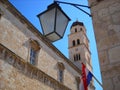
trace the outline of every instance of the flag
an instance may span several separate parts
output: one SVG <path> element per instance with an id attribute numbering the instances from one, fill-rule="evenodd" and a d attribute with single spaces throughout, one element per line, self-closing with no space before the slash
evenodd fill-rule
<path id="1" fill-rule="evenodd" d="M 82 62 L 82 74 L 80 86 L 80 90 L 88 90 L 88 85 L 89 85 L 91 80 L 92 80 L 93 75 L 86 67 Z"/>

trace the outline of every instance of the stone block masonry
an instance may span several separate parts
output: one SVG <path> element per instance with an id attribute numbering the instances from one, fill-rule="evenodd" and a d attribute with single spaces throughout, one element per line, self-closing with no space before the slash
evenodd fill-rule
<path id="1" fill-rule="evenodd" d="M 0 90 L 27 90 L 25 89 L 34 90 L 72 90 L 68 88 L 62 84 L 46 74 L 37 68 L 26 62 L 23 62 L 26 60 L 24 60 L 11 51 L 7 48 L 1 44 L 0 45 Z"/>
<path id="2" fill-rule="evenodd" d="M 103 89 L 106 90 L 119 90 L 120 88 L 120 18 L 119 20 L 120 14 L 120 0 L 88 0 L 91 7 L 91 11 L 92 15 L 93 24 L 97 46 L 99 57 L 99 59 L 101 70 L 103 85 Z"/>

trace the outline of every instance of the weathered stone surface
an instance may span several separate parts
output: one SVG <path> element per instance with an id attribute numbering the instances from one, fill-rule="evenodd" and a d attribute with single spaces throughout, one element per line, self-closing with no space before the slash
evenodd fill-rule
<path id="1" fill-rule="evenodd" d="M 119 7 L 120 9 L 120 3 L 116 2 L 114 3 L 109 6 L 109 10 L 110 14 L 114 14 L 116 12 L 120 11 Z"/>
<path id="2" fill-rule="evenodd" d="M 39 80 L 32 79 L 26 76 L 21 73 L 16 69 L 12 66 L 7 63 L 6 63 L 2 60 L 0 60 L 0 69 L 2 69 L 0 73 L 0 90 L 17 90 L 15 89 L 20 90 L 29 90 L 27 89 L 32 90 L 54 90 L 54 89 L 48 86 L 47 86 L 44 84 L 38 81 Z"/>
<path id="3" fill-rule="evenodd" d="M 105 90 L 119 90 L 120 86 L 119 79 L 118 80 L 120 73 L 120 56 L 119 51 L 120 53 L 120 18 L 119 20 L 120 14 L 120 1 L 118 0 L 102 0 L 98 2 L 97 0 L 94 0 L 94 2 L 90 0 L 88 0 L 91 6 L 91 11 L 93 15 L 93 23 L 95 34 L 99 56 L 100 65 L 102 74 L 103 88 Z"/>
<path id="4" fill-rule="evenodd" d="M 102 37 L 102 38 L 98 43 L 98 50 L 100 51 L 106 49 L 108 49 L 114 46 L 115 45 L 119 45 L 120 43 L 120 36 L 119 38 L 120 33 L 120 32 L 115 34 L 109 35 L 106 37 Z"/>
<path id="5" fill-rule="evenodd" d="M 100 65 L 102 66 L 105 65 L 109 64 L 108 59 L 108 55 L 107 51 L 104 50 L 104 51 L 99 52 Z"/>
<path id="6" fill-rule="evenodd" d="M 120 20 L 118 19 L 120 15 L 120 11 L 118 12 L 117 12 L 112 15 L 112 19 L 115 24 L 116 24 L 120 23 Z"/>
<path id="7" fill-rule="evenodd" d="M 27 83 L 29 80 L 30 79 L 34 81 L 35 80 L 40 81 L 38 82 L 35 83 L 38 84 L 40 82 L 40 83 L 44 83 L 45 85 L 50 87 L 51 88 L 52 88 L 60 90 L 61 88 L 65 90 L 71 90 L 65 86 L 64 85 L 60 83 L 56 80 L 51 77 L 37 68 L 30 64 L 31 63 L 23 62 L 26 60 L 24 60 L 20 57 L 15 54 L 11 51 L 2 45 L 0 43 L 0 51 L 1 49 L 0 56 L 0 79 L 5 79 L 7 81 L 7 79 L 5 78 L 10 77 L 10 81 L 9 79 L 8 82 L 12 82 L 11 79 L 15 81 L 17 77 L 16 78 L 17 74 L 17 73 L 21 75 L 21 74 L 28 78 Z M 10 87 L 11 86 L 7 85 L 11 83 L 7 83 L 5 82 L 4 84 L 4 81 L 2 81 L 0 82 L 1 84 L 1 88 L 2 90 L 6 89 L 6 88 L 2 86 L 6 85 L 6 87 L 8 87 L 8 90 L 10 89 L 10 90 L 15 88 L 17 89 L 18 87 L 11 87 L 15 85 L 16 86 L 14 81 L 12 84 L 14 84 Z M 7 57 L 5 57 L 1 54 L 6 52 L 7 53 L 9 53 L 5 56 Z M 13 57 L 12 59 L 14 62 L 15 63 L 11 63 L 11 59 L 11 58 L 8 57 Z M 7 76 L 3 75 L 3 78 L 1 75 L 5 73 L 6 75 Z M 70 73 L 66 72 L 68 73 L 67 75 L 68 77 Z M 21 79 L 23 78 L 21 77 L 20 77 Z M 6 69 L 8 70 L 5 70 Z M 67 86 L 67 83 L 66 84 Z M 74 83 L 73 84 L 74 86 Z M 22 87 L 21 88 L 22 90 Z"/>
<path id="8" fill-rule="evenodd" d="M 120 59 L 120 53 L 119 55 L 120 51 L 120 46 L 116 47 L 114 47 L 109 50 L 108 52 L 110 63 L 119 63 Z"/>
<path id="9" fill-rule="evenodd" d="M 114 90 L 114 87 L 112 81 L 113 83 L 112 79 L 104 79 L 103 82 L 103 89 L 106 90 Z"/>
<path id="10" fill-rule="evenodd" d="M 119 90 L 120 88 L 120 74 L 118 75 L 116 75 L 113 79 L 114 84 L 115 86 L 115 90 Z"/>

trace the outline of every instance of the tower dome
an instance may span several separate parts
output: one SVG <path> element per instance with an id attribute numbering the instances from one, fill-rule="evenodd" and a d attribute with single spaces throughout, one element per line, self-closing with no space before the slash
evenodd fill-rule
<path id="1" fill-rule="evenodd" d="M 78 25 L 83 26 L 85 25 L 81 22 L 77 21 L 73 22 L 73 24 L 71 26 L 71 28 L 74 26 Z"/>

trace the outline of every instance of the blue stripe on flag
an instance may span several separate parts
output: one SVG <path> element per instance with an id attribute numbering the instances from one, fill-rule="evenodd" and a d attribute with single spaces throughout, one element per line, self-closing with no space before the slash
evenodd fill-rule
<path id="1" fill-rule="evenodd" d="M 91 80 L 92 80 L 92 76 L 93 76 L 91 72 L 89 70 L 87 77 L 87 87 L 89 85 Z"/>

